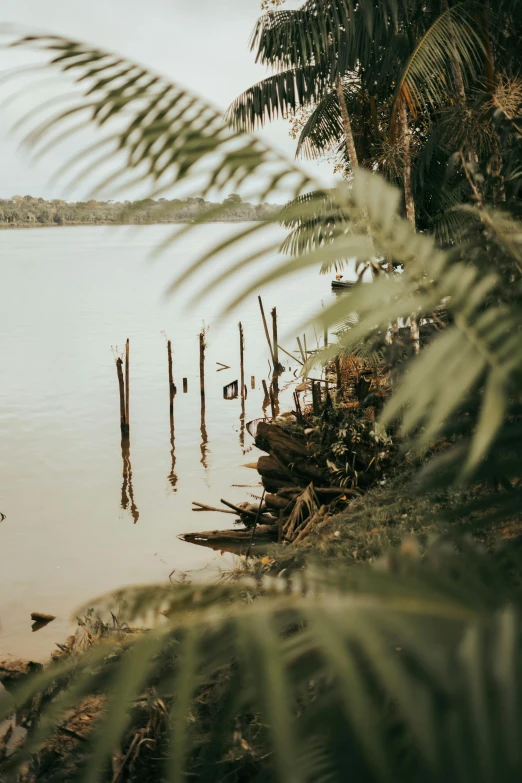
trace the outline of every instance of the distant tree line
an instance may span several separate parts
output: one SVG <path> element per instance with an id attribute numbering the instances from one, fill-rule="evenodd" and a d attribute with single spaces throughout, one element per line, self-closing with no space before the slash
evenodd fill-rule
<path id="1" fill-rule="evenodd" d="M 0 224 L 17 226 L 40 225 L 111 224 L 150 224 L 184 222 L 189 222 L 208 213 L 207 221 L 217 222 L 240 221 L 252 221 L 269 219 L 279 211 L 280 206 L 268 204 L 255 205 L 242 200 L 241 196 L 233 193 L 220 204 L 206 201 L 202 198 L 172 199 L 145 199 L 131 202 L 101 201 L 91 200 L 84 202 L 68 202 L 57 199 L 47 201 L 42 198 L 28 196 L 15 196 L 10 199 L 0 199 Z M 223 207 L 218 212 L 217 207 Z"/>

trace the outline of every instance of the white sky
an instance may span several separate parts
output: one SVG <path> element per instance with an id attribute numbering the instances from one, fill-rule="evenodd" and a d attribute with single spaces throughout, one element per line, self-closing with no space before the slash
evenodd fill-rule
<path id="1" fill-rule="evenodd" d="M 248 42 L 256 19 L 260 14 L 260 0 L 2 0 L 0 22 L 26 26 L 30 32 L 51 32 L 82 40 L 119 53 L 187 86 L 225 109 L 240 92 L 267 74 L 265 68 L 255 64 Z M 49 198 L 82 198 L 86 192 L 80 188 L 64 195 L 59 184 L 48 184 L 53 172 L 64 159 L 57 159 L 56 153 L 35 164 L 30 162 L 27 152 L 19 149 L 20 134 L 8 134 L 13 112 L 0 105 L 0 197 L 29 194 Z M 262 134 L 292 158 L 295 150 L 295 142 L 288 136 L 288 125 L 281 120 L 266 127 Z M 27 52 L 21 60 L 20 53 L 0 52 L 0 70 L 30 59 Z M 329 184 L 332 180 L 331 168 L 325 163 L 302 163 L 311 173 L 322 176 Z"/>

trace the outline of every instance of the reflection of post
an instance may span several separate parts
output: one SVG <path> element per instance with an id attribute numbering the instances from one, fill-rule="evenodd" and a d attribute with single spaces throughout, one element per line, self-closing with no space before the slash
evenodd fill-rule
<path id="1" fill-rule="evenodd" d="M 242 449 L 244 448 L 245 436 L 245 395 L 246 389 L 245 384 L 244 361 L 244 335 L 242 323 L 240 321 L 239 324 L 240 352 L 240 374 L 241 396 L 240 432 L 240 445 Z"/>
<path id="2" fill-rule="evenodd" d="M 200 446 L 201 454 L 201 463 L 206 470 L 208 466 L 207 460 L 208 450 L 207 446 L 208 442 L 208 436 L 206 428 L 206 415 L 205 398 L 203 395 L 201 398 L 201 415 L 200 422 L 201 442 Z"/>
<path id="3" fill-rule="evenodd" d="M 176 459 L 175 456 L 175 443 L 174 420 L 174 397 L 176 393 L 176 388 L 174 383 L 173 374 L 172 347 L 171 341 L 169 339 L 167 343 L 168 357 L 169 394 L 169 407 L 171 458 L 171 470 L 168 479 L 172 487 L 173 491 L 176 491 L 177 477 L 175 470 Z"/>
<path id="4" fill-rule="evenodd" d="M 129 402 L 130 394 L 130 343 L 129 339 L 126 340 L 125 367 L 125 414 L 126 418 L 127 428 L 130 429 L 130 406 Z"/>
<path id="5" fill-rule="evenodd" d="M 130 443 L 128 438 L 122 438 L 121 445 L 122 450 L 123 472 L 123 476 L 121 502 L 122 509 L 127 510 L 130 503 L 130 512 L 135 525 L 139 519 L 139 512 L 134 497 L 132 478 L 132 471 L 130 459 Z"/>

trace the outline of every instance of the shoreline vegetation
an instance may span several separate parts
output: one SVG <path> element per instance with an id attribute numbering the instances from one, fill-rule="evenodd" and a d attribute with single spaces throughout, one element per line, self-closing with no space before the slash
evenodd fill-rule
<path id="1" fill-rule="evenodd" d="M 58 199 L 47 201 L 42 198 L 29 196 L 15 196 L 10 199 L 0 199 L 0 229 L 90 225 L 146 225 L 188 223 L 203 218 L 205 222 L 238 222 L 270 220 L 281 210 L 281 205 L 265 203 L 256 205 L 245 201 L 237 194 L 232 194 L 222 202 L 210 202 L 201 198 L 171 199 L 145 199 L 134 201 L 98 201 L 93 199 L 83 202 L 69 202 Z M 217 206 L 222 208 L 216 213 Z"/>

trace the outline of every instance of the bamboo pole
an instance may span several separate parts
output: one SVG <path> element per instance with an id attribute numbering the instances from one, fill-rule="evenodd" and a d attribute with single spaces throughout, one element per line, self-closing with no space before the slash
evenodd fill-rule
<path id="1" fill-rule="evenodd" d="M 244 336 L 243 327 L 240 321 L 238 325 L 239 327 L 240 349 L 240 373 L 241 395 L 241 399 L 244 400 L 245 398 L 245 384 L 244 361 Z"/>
<path id="2" fill-rule="evenodd" d="M 273 341 L 274 369 L 274 373 L 278 373 L 282 372 L 283 368 L 279 361 L 278 354 L 278 338 L 277 315 L 277 311 L 275 306 L 271 311 L 272 321 Z"/>
<path id="3" fill-rule="evenodd" d="M 271 356 L 273 365 L 275 366 L 274 352 L 273 349 L 270 337 L 267 323 L 262 302 L 261 296 L 258 296 L 258 300 L 264 327 L 266 337 L 270 351 Z"/>
<path id="4" fill-rule="evenodd" d="M 167 341 L 168 363 L 169 389 L 169 415 L 170 429 L 171 461 L 171 470 L 168 479 L 174 491 L 176 491 L 177 477 L 175 470 L 176 461 L 175 452 L 175 439 L 174 416 L 174 397 L 176 393 L 176 388 L 174 383 L 173 374 L 172 345 L 170 340 Z"/>
<path id="5" fill-rule="evenodd" d="M 128 430 L 130 426 L 130 400 L 129 402 L 130 394 L 130 343 L 128 338 L 126 341 L 125 364 L 125 413 L 127 426 Z"/>
<path id="6" fill-rule="evenodd" d="M 200 390 L 201 398 L 204 399 L 205 397 L 205 376 L 204 372 L 205 358 L 205 332 L 206 331 L 202 330 L 199 335 L 200 374 Z"/>
<path id="7" fill-rule="evenodd" d="M 120 356 L 116 361 L 117 374 L 119 387 L 120 415 L 120 425 L 122 438 L 129 438 L 129 428 L 126 419 L 125 394 L 125 388 L 123 372 L 123 362 Z"/>
<path id="8" fill-rule="evenodd" d="M 176 388 L 174 383 L 173 372 L 172 346 L 170 339 L 169 339 L 167 343 L 168 357 L 168 366 L 169 388 L 170 406 L 172 411 L 173 405 L 174 397 L 176 393 Z"/>
<path id="9" fill-rule="evenodd" d="M 297 341 L 301 355 L 303 361 L 303 365 L 306 361 L 306 354 L 305 354 L 302 346 L 301 341 L 299 337 L 297 337 Z"/>
<path id="10" fill-rule="evenodd" d="M 294 361 L 295 361 L 302 366 L 303 362 L 295 356 L 290 353 L 280 345 L 277 347 L 290 358 Z"/>

